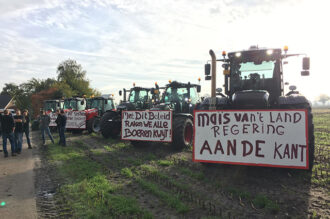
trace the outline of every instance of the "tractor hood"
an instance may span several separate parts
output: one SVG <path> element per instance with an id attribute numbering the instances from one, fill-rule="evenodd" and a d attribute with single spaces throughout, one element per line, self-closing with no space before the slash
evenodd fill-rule
<path id="1" fill-rule="evenodd" d="M 241 107 L 256 108 L 267 108 L 269 101 L 269 94 L 267 91 L 263 90 L 247 90 L 245 91 L 239 91 L 235 92 L 232 96 L 232 102 L 233 106 Z"/>

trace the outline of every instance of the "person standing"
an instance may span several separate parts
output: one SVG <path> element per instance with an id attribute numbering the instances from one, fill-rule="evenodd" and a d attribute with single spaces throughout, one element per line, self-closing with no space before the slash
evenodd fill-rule
<path id="1" fill-rule="evenodd" d="M 29 113 L 27 109 L 26 108 L 23 112 L 23 128 L 27 142 L 28 145 L 28 149 L 32 149 L 32 148 L 29 136 L 29 124 L 30 122 Z"/>
<path id="2" fill-rule="evenodd" d="M 45 132 L 47 133 L 49 137 L 53 144 L 54 144 L 54 141 L 49 129 L 50 119 L 49 114 L 48 116 L 44 110 L 40 113 L 42 113 L 42 116 L 41 114 L 39 118 L 40 124 L 40 128 L 42 136 L 43 144 L 44 146 L 45 144 Z"/>
<path id="3" fill-rule="evenodd" d="M 60 119 L 61 115 L 60 117 L 60 109 L 57 109 L 56 112 L 57 117 L 55 121 L 58 133 L 59 137 L 60 135 L 60 126 L 59 128 Z M 59 143 L 60 145 L 60 142 Z"/>
<path id="4" fill-rule="evenodd" d="M 22 146 L 23 130 L 23 115 L 22 117 L 21 112 L 18 108 L 16 111 L 16 115 L 14 117 L 15 127 L 14 136 L 15 134 L 15 139 L 16 153 L 19 154 L 20 154 L 22 150 Z"/>
<path id="5" fill-rule="evenodd" d="M 65 114 L 64 110 L 61 110 L 59 115 L 58 116 L 56 120 L 57 122 L 59 133 L 60 141 L 59 139 L 59 144 L 65 146 L 66 146 L 65 129 L 67 118 Z"/>
<path id="6" fill-rule="evenodd" d="M 1 116 L 1 123 L 2 131 L 3 145 L 4 157 L 8 157 L 7 144 L 7 140 L 8 138 L 11 145 L 11 150 L 12 156 L 16 156 L 15 142 L 14 137 L 14 132 L 15 126 L 13 117 L 10 115 L 9 114 L 9 110 L 6 109 L 3 116 Z"/>

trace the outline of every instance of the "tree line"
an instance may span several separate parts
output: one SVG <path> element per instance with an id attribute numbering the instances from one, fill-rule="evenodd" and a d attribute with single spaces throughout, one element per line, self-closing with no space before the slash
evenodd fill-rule
<path id="1" fill-rule="evenodd" d="M 86 95 L 87 97 L 93 95 L 97 96 L 100 95 L 100 92 L 90 87 L 90 81 L 86 77 L 86 71 L 75 60 L 69 59 L 60 63 L 57 68 L 57 79 L 53 78 L 41 79 L 33 78 L 24 83 L 18 85 L 14 83 L 5 83 L 5 84 L 0 94 L 5 94 L 9 95 L 14 98 L 15 104 L 17 108 L 22 109 L 28 109 L 33 112 L 33 115 L 37 115 L 40 109 L 43 105 L 43 101 L 47 99 L 58 99 L 75 96 L 81 96 Z"/>

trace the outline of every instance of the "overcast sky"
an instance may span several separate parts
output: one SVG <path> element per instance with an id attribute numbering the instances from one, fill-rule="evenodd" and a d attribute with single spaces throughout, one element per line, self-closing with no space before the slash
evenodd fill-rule
<path id="1" fill-rule="evenodd" d="M 252 45 L 263 47 L 281 48 L 285 45 L 289 45 L 289 53 L 307 53 L 311 58 L 311 77 L 300 77 L 301 58 L 292 58 L 286 68 L 284 80 L 296 85 L 300 91 L 312 100 L 321 93 L 330 94 L 330 73 L 329 69 L 330 35 L 329 25 L 330 17 L 330 1 L 276 0 L 161 0 L 83 0 L 73 1 L 48 0 L 0 0 L 0 89 L 6 83 L 13 82 L 18 84 L 26 81 L 33 77 L 42 79 L 56 77 L 56 67 L 60 62 L 69 58 L 77 60 L 85 69 L 93 87 L 104 93 L 113 93 L 118 97 L 118 89 L 131 87 L 133 82 L 140 86 L 152 86 L 157 81 L 159 85 L 165 84 L 169 79 L 197 83 L 198 76 L 202 78 L 202 93 L 209 93 L 210 82 L 204 82 L 204 63 L 210 58 L 208 51 L 212 48 L 220 58 L 222 50 L 231 51 L 247 49 Z M 218 88 L 223 84 L 223 76 L 219 71 Z"/>

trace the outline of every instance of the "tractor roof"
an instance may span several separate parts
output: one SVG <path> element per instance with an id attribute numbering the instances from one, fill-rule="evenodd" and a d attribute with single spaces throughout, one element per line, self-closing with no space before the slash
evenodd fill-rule
<path id="1" fill-rule="evenodd" d="M 242 62 L 255 61 L 256 59 L 269 60 L 274 60 L 278 59 L 282 57 L 282 50 L 280 49 L 262 48 L 252 47 L 248 50 L 245 50 L 233 52 L 228 53 L 228 56 L 231 61 L 237 61 Z"/>
<path id="2" fill-rule="evenodd" d="M 133 87 L 129 90 L 133 91 L 131 90 L 137 90 L 135 91 L 140 90 L 145 90 L 150 91 L 151 89 L 152 88 L 138 87 Z"/>
<path id="3" fill-rule="evenodd" d="M 175 81 L 172 82 L 166 85 L 167 86 L 163 88 L 165 88 L 169 87 L 176 88 L 184 88 L 193 87 L 197 87 L 201 85 L 195 84 L 191 84 L 190 82 L 186 83 L 179 82 Z"/>
<path id="4" fill-rule="evenodd" d="M 65 100 L 79 100 L 77 101 L 82 100 L 86 99 L 85 98 L 79 97 L 72 97 L 70 98 L 65 98 Z"/>
<path id="5" fill-rule="evenodd" d="M 98 97 L 89 98 L 92 100 L 109 100 L 109 99 L 113 100 L 114 98 L 109 96 L 109 97 L 102 96 L 98 96 Z"/>

